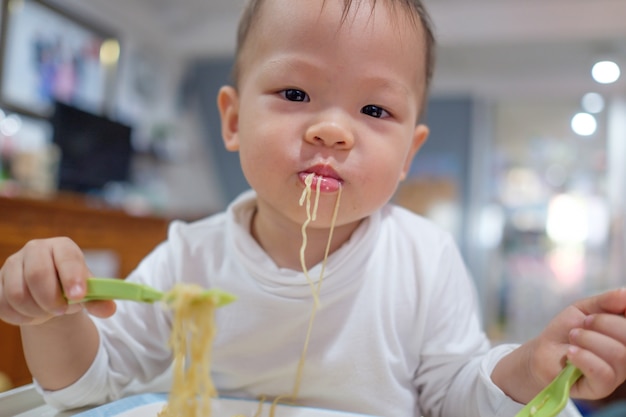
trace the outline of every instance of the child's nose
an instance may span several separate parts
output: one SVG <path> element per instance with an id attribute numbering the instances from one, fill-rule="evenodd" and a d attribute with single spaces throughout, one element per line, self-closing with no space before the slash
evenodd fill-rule
<path id="1" fill-rule="evenodd" d="M 308 143 L 340 149 L 350 149 L 354 144 L 354 134 L 350 128 L 350 124 L 346 117 L 336 116 L 332 117 L 325 117 L 312 124 L 307 130 L 305 134 L 305 139 Z"/>

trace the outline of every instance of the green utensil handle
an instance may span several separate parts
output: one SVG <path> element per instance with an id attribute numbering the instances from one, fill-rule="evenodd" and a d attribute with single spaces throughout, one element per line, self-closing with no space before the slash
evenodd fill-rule
<path id="1" fill-rule="evenodd" d="M 86 280 L 87 288 L 86 294 L 84 298 L 78 301 L 71 300 L 70 303 L 77 303 L 98 300 L 108 300 L 112 299 L 121 300 L 127 300 L 151 303 L 158 301 L 164 300 L 168 293 L 157 290 L 147 285 L 114 278 L 90 278 Z M 212 288 L 198 293 L 199 298 L 212 297 L 219 307 L 226 305 L 236 300 L 237 296 L 217 288 Z"/>
<path id="2" fill-rule="evenodd" d="M 146 285 L 131 282 L 120 279 L 110 278 L 89 278 L 87 281 L 87 293 L 85 301 L 111 299 L 151 302 L 162 300 L 164 293 Z"/>
<path id="3" fill-rule="evenodd" d="M 561 371 L 551 382 L 551 383 L 532 399 L 515 417 L 554 417 L 565 407 L 569 399 L 569 392 L 572 385 L 582 376 L 582 372 L 572 364 L 567 362 L 566 366 Z"/>

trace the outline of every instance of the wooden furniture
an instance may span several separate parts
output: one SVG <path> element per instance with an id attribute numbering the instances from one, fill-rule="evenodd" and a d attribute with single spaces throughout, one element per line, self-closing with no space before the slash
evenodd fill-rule
<path id="1" fill-rule="evenodd" d="M 69 236 L 84 250 L 107 250 L 115 254 L 118 264 L 118 277 L 125 277 L 130 273 L 141 259 L 166 237 L 168 219 L 157 217 L 133 216 L 123 211 L 107 207 L 99 200 L 71 194 L 60 194 L 48 199 L 41 199 L 0 197 L 0 265 L 4 264 L 7 257 L 16 252 L 29 240 L 57 236 Z M 8 375 L 14 386 L 20 386 L 32 382 L 23 356 L 19 328 L 0 322 L 0 371 Z"/>

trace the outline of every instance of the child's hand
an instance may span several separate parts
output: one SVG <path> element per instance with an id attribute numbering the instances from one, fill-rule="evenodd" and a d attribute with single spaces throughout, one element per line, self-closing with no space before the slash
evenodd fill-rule
<path id="1" fill-rule="evenodd" d="M 83 309 L 80 304 L 68 304 L 67 299 L 76 300 L 83 298 L 86 288 L 85 280 L 90 274 L 81 249 L 69 238 L 52 238 L 43 240 L 34 240 L 29 242 L 19 251 L 8 258 L 0 270 L 0 320 L 17 325 L 40 324 L 56 316 L 75 313 Z M 111 315 L 115 310 L 115 304 L 111 302 L 93 302 L 85 304 L 90 313 L 104 317 Z"/>
<path id="2" fill-rule="evenodd" d="M 583 377 L 572 387 L 570 394 L 573 398 L 586 399 L 598 399 L 606 397 L 626 380 L 626 289 L 619 289 L 582 300 L 568 307 L 553 319 L 538 337 L 524 344 L 500 360 L 491 374 L 492 381 L 512 399 L 523 404 L 528 402 L 552 381 L 569 360 L 583 372 Z"/>
<path id="3" fill-rule="evenodd" d="M 568 360 L 583 372 L 583 376 L 572 388 L 570 394 L 573 398 L 586 399 L 598 399 L 606 397 L 626 380 L 626 289 L 618 289 L 582 300 L 568 307 L 553 319 L 538 337 L 521 346 L 499 362 L 492 374 L 493 381 L 509 396 L 520 403 L 527 403 L 556 376 Z"/>
<path id="4" fill-rule="evenodd" d="M 589 399 L 599 399 L 607 396 L 626 380 L 626 289 L 619 289 L 579 301 L 555 319 L 555 324 L 565 326 L 568 331 L 568 341 L 570 345 L 567 350 L 567 358 L 583 372 L 583 376 L 572 389 L 571 394 L 574 398 Z"/>

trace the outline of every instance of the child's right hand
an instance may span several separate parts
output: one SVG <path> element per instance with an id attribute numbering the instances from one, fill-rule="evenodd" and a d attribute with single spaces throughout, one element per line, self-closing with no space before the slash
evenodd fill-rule
<path id="1" fill-rule="evenodd" d="M 30 241 L 19 251 L 8 258 L 0 270 L 0 320 L 17 325 L 29 325 L 40 324 L 58 316 L 76 313 L 83 308 L 83 304 L 68 304 L 68 300 L 79 300 L 84 297 L 86 289 L 86 278 L 91 276 L 81 249 L 69 238 L 59 237 L 47 239 Z M 85 303 L 84 305 L 91 314 L 106 318 L 115 312 L 115 304 L 111 301 Z"/>

